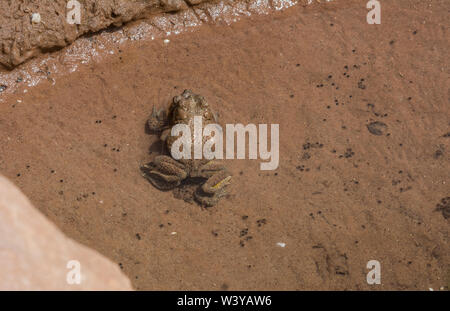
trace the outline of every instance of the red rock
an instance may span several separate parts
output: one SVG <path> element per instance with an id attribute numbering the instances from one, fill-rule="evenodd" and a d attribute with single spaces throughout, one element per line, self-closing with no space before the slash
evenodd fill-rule
<path id="1" fill-rule="evenodd" d="M 52 223 L 33 206 L 20 190 L 5 178 L 0 175 L 0 290 L 131 290 L 130 282 L 121 272 L 119 267 L 98 253 L 68 238 Z M 80 265 L 80 284 L 68 284 L 67 279 L 68 275 L 72 277 L 74 269 L 67 268 L 68 262 L 75 259 Z"/>

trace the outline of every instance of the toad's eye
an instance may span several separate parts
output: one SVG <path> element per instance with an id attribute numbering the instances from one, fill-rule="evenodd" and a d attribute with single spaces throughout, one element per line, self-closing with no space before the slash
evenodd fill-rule
<path id="1" fill-rule="evenodd" d="M 182 97 L 180 96 L 175 96 L 173 99 L 173 103 L 176 104 L 180 103 L 182 101 Z"/>

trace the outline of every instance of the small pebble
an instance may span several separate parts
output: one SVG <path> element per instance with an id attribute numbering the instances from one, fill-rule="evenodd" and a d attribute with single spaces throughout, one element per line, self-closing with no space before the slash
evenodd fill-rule
<path id="1" fill-rule="evenodd" d="M 371 122 L 371 123 L 367 125 L 367 128 L 370 133 L 374 135 L 379 136 L 383 135 L 386 131 L 387 130 L 387 126 L 385 123 L 378 121 L 374 121 L 376 122 Z"/>
<path id="2" fill-rule="evenodd" d="M 33 13 L 31 16 L 31 22 L 34 24 L 39 24 L 41 21 L 41 17 L 39 13 Z"/>

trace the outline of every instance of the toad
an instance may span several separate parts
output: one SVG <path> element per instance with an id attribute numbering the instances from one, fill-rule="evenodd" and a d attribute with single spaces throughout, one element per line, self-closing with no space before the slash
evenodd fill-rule
<path id="1" fill-rule="evenodd" d="M 194 193 L 194 197 L 201 205 L 209 207 L 216 205 L 220 199 L 227 194 L 226 188 L 231 182 L 231 175 L 225 167 L 215 160 L 203 159 L 175 159 L 171 153 L 171 149 L 174 142 L 179 137 L 175 136 L 171 136 L 172 127 L 178 124 L 186 124 L 193 132 L 194 128 L 194 117 L 201 117 L 203 127 L 209 124 L 217 124 L 217 116 L 213 111 L 203 96 L 194 93 L 190 90 L 185 90 L 182 94 L 174 97 L 167 111 L 163 109 L 158 110 L 154 107 L 151 115 L 147 123 L 148 128 L 153 132 L 159 134 L 161 140 L 169 152 L 169 155 L 159 155 L 150 163 L 143 165 L 142 169 L 143 175 L 152 185 L 161 190 L 170 190 L 180 186 L 183 180 L 192 179 L 199 179 L 203 181 Z M 202 137 L 203 141 L 209 137 Z M 192 138 L 192 146 L 194 143 L 194 138 Z"/>

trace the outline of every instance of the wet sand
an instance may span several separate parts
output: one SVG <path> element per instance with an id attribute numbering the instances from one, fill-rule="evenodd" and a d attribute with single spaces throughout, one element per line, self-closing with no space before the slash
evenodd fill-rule
<path id="1" fill-rule="evenodd" d="M 70 237 L 97 250 L 117 263 L 138 290 L 303 290 L 348 289 L 421 290 L 449 288 L 449 221 L 436 206 L 449 195 L 450 160 L 449 153 L 450 111 L 446 28 L 449 5 L 447 1 L 398 1 L 383 5 L 382 25 L 375 26 L 366 24 L 367 8 L 357 0 L 328 5 L 304 8 L 297 6 L 265 16 L 254 16 L 230 25 L 205 25 L 193 32 L 171 37 L 168 45 L 161 40 L 147 40 L 121 48 L 101 61 L 78 66 L 78 71 L 30 88 L 24 85 L 8 96 L 0 106 L 0 171 L 22 189 L 35 205 Z M 222 123 L 280 123 L 280 167 L 275 171 L 259 171 L 260 160 L 227 160 L 227 166 L 234 176 L 229 196 L 213 208 L 205 209 L 176 198 L 172 192 L 160 192 L 140 176 L 139 166 L 157 154 L 157 137 L 145 133 L 145 123 L 153 105 L 161 106 L 187 87 L 203 95 L 220 114 Z M 381 263 L 382 285 L 371 286 L 366 283 L 367 262 L 374 259 Z"/>

